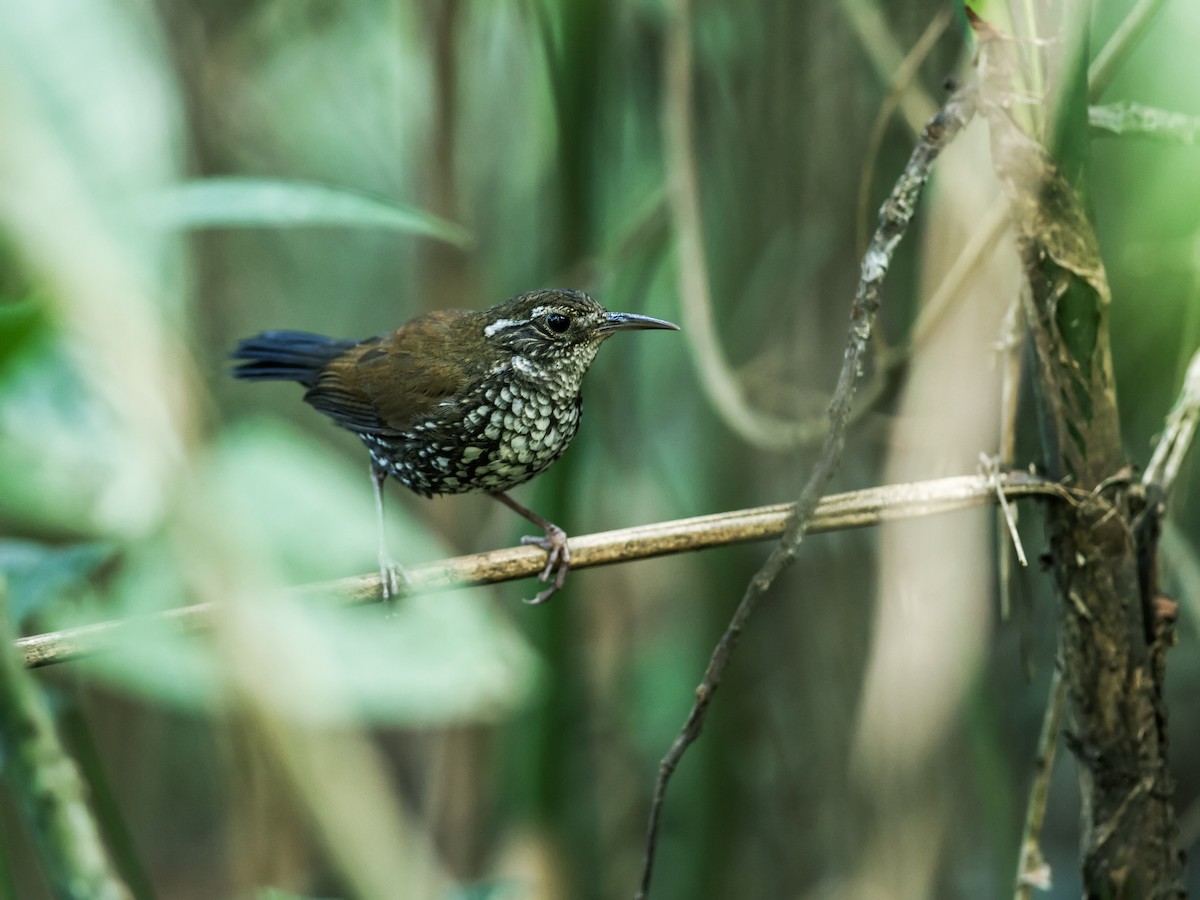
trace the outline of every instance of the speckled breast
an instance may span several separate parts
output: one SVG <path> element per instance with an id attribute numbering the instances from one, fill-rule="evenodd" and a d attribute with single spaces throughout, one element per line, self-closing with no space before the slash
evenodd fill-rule
<path id="1" fill-rule="evenodd" d="M 441 402 L 426 421 L 394 437 L 359 434 L 376 464 L 412 490 L 425 495 L 479 491 L 499 493 L 527 481 L 557 460 L 578 431 L 582 401 L 578 393 L 571 395 L 554 394 L 522 380 L 490 380 L 462 397 Z"/>

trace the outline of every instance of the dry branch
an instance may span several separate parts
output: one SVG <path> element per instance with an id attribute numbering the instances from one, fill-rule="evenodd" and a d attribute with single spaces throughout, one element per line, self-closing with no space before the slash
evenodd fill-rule
<path id="1" fill-rule="evenodd" d="M 1019 854 L 1014 900 L 1031 900 L 1033 889 L 1049 890 L 1051 886 L 1051 870 L 1041 850 L 1041 835 L 1048 803 L 1050 783 L 1056 751 L 1062 713 L 1066 699 L 1066 690 L 1060 669 L 1056 666 L 1053 672 L 1034 762 L 1034 777 L 1031 784 Z"/>
<path id="2" fill-rule="evenodd" d="M 660 764 L 651 803 L 642 874 L 635 897 L 641 900 L 649 894 L 665 792 L 673 774 L 686 751 L 699 736 L 709 707 L 740 637 L 759 602 L 770 589 L 776 578 L 794 562 L 801 542 L 808 530 L 822 493 L 841 462 L 853 401 L 881 300 L 881 289 L 895 250 L 906 233 L 936 158 L 975 114 L 975 93 L 969 89 L 955 92 L 927 124 L 904 169 L 880 211 L 877 227 L 862 260 L 858 285 L 850 311 L 850 326 L 842 364 L 829 409 L 830 426 L 815 465 L 795 504 L 778 545 L 749 582 L 731 620 L 714 648 L 687 719 Z M 672 43 L 688 42 L 688 0 L 681 0 L 672 32 Z M 667 55 L 682 53 L 677 47 Z"/>
<path id="3" fill-rule="evenodd" d="M 828 496 L 820 500 L 809 529 L 815 533 L 873 526 L 887 521 L 938 514 L 996 502 L 998 484 L 1008 499 L 1036 497 L 1073 500 L 1072 494 L 1061 486 L 1029 474 L 1017 472 L 991 478 L 982 474 L 879 487 Z M 779 504 L 640 526 L 570 538 L 573 570 L 781 537 L 794 510 L 794 504 Z M 518 546 L 405 568 L 410 582 L 400 591 L 402 596 L 435 592 L 463 586 L 483 585 L 536 576 L 544 565 L 545 553 L 537 547 Z M 69 662 L 111 647 L 126 621 L 112 620 L 21 638 L 15 643 L 27 666 L 34 667 Z M 378 601 L 381 597 L 379 572 L 298 588 L 348 606 Z M 161 612 L 154 618 L 185 629 L 200 630 L 207 627 L 215 614 L 214 604 L 199 604 Z"/>

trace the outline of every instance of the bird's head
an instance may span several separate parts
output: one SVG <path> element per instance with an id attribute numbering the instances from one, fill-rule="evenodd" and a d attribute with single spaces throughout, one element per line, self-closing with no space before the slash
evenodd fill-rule
<path id="1" fill-rule="evenodd" d="M 678 330 L 678 326 L 663 320 L 631 313 L 609 312 L 584 292 L 554 289 L 526 293 L 482 313 L 482 337 L 495 352 L 511 357 L 513 370 L 535 378 L 540 377 L 577 384 L 590 365 L 603 341 L 619 331 L 653 329 Z"/>

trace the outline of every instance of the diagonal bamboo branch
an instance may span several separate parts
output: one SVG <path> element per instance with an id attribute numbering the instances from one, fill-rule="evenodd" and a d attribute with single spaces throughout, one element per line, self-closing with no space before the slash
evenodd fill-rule
<path id="1" fill-rule="evenodd" d="M 711 655 L 688 716 L 659 766 L 651 801 L 641 879 L 634 898 L 643 900 L 649 893 L 657 849 L 662 810 L 669 782 L 683 757 L 701 733 L 708 709 L 743 631 L 757 607 L 778 576 L 794 562 L 824 490 L 841 463 L 853 402 L 871 335 L 882 300 L 881 290 L 896 248 L 907 231 L 938 156 L 975 114 L 975 93 L 970 89 L 955 92 L 926 126 L 894 188 L 880 210 L 877 228 L 861 263 L 859 283 L 850 309 L 850 324 L 843 360 L 829 410 L 830 427 L 823 441 L 822 448 L 775 548 L 747 585 L 736 610 Z M 689 0 L 679 0 L 681 9 L 672 30 L 672 42 L 687 42 L 686 21 Z"/>
<path id="2" fill-rule="evenodd" d="M 983 474 L 885 486 L 827 496 L 818 505 L 809 531 L 824 532 L 871 526 L 898 519 L 938 514 L 997 502 L 997 484 L 1008 499 L 1036 497 L 1074 501 L 1074 494 L 1057 484 L 1024 472 L 989 477 Z M 778 504 L 574 537 L 570 538 L 573 570 L 781 537 L 795 504 Z M 409 579 L 400 594 L 432 593 L 457 587 L 489 584 L 536 576 L 544 564 L 545 553 L 536 547 L 518 546 L 406 568 Z M 128 624 L 125 620 L 113 620 L 21 638 L 15 643 L 28 667 L 68 662 L 105 650 Z M 377 601 L 381 597 L 378 572 L 297 589 L 348 606 Z M 156 613 L 157 620 L 191 630 L 206 629 L 217 610 L 209 602 Z"/>

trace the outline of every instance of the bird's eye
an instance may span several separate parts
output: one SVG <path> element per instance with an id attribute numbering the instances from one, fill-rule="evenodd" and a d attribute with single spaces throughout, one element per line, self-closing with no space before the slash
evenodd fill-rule
<path id="1" fill-rule="evenodd" d="M 563 334 L 569 329 L 571 322 L 569 317 L 560 313 L 551 313 L 546 316 L 545 322 L 548 328 L 553 332 L 557 334 Z"/>

